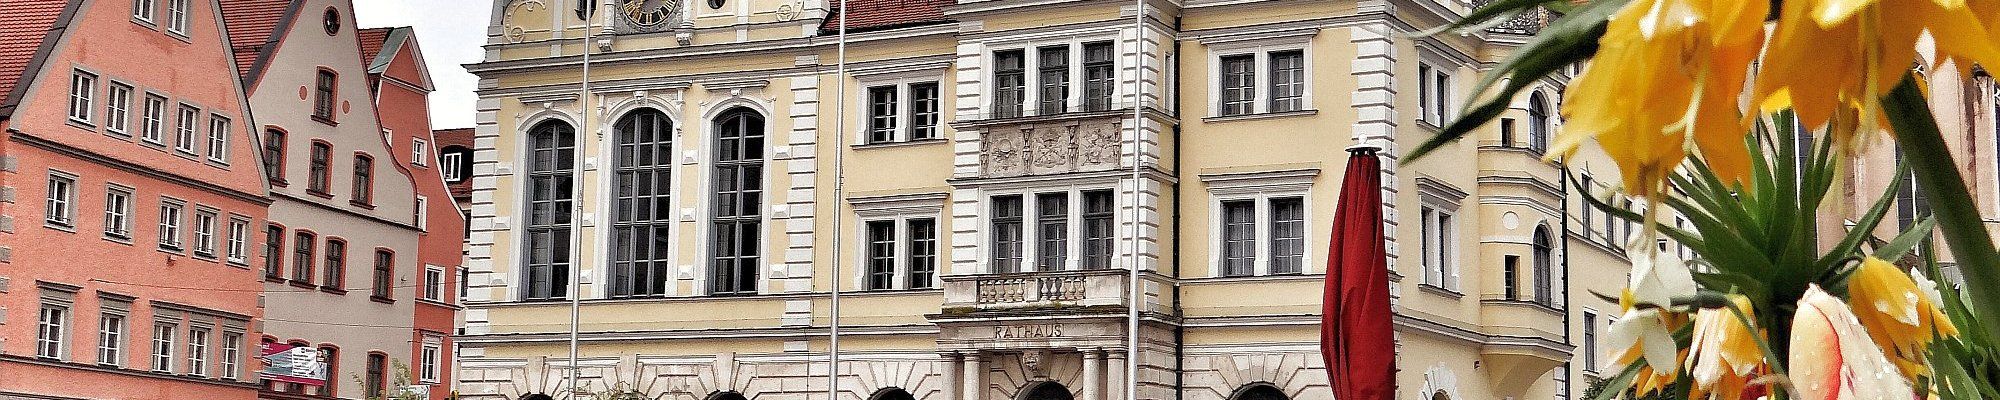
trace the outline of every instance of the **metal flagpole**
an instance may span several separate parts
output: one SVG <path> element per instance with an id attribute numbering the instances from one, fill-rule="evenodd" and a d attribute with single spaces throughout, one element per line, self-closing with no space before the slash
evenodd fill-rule
<path id="1" fill-rule="evenodd" d="M 844 212 L 840 210 L 839 204 L 844 200 L 845 171 L 844 166 L 847 93 L 846 75 L 847 17 L 849 13 L 848 0 L 839 0 L 837 31 L 837 59 L 834 83 L 837 87 L 834 150 L 835 172 L 833 225 L 832 252 L 832 286 L 830 290 L 829 343 L 827 400 L 838 400 L 839 348 L 842 278 L 842 259 L 841 231 Z"/>
<path id="2" fill-rule="evenodd" d="M 583 207 L 584 169 L 575 164 L 581 161 L 585 146 L 575 144 L 584 142 L 578 138 L 594 130 L 590 122 L 590 82 L 589 77 L 591 48 L 593 44 L 592 18 L 584 18 L 584 36 L 581 45 L 581 91 L 579 95 L 580 118 L 578 130 L 572 134 L 572 144 L 576 154 L 571 161 L 571 209 L 569 220 L 568 252 L 567 256 L 569 281 L 568 295 L 570 302 L 570 318 L 568 344 L 568 387 L 566 398 L 575 399 L 581 387 L 578 383 L 579 370 L 578 366 L 580 314 L 580 271 L 582 264 L 581 240 Z M 597 1 L 593 0 L 575 0 L 580 1 Z"/>
<path id="3" fill-rule="evenodd" d="M 1145 305 L 1141 282 L 1140 237 L 1142 233 L 1141 219 L 1144 215 L 1141 206 L 1143 185 L 1141 181 L 1143 122 L 1144 26 L 1145 0 L 1134 0 L 1133 60 L 1131 67 L 1134 73 L 1132 77 L 1133 110 L 1132 119 L 1132 163 L 1130 173 L 1131 191 L 1130 252 L 1128 256 L 1128 309 L 1125 384 L 1125 400 L 1138 400 L 1138 366 L 1141 361 L 1139 339 L 1141 308 Z"/>

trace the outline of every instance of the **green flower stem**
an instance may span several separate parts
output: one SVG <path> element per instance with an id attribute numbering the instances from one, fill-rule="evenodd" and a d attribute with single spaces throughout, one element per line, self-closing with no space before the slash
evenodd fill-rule
<path id="1" fill-rule="evenodd" d="M 1924 96 L 1913 77 L 1906 75 L 1901 82 L 1882 102 L 1886 117 L 1892 125 L 1894 135 L 1914 170 L 1919 188 L 1928 193 L 1935 217 L 1963 276 L 1968 303 L 1974 314 L 2000 312 L 2000 250 L 1996 250 L 1938 128 Z M 1993 337 L 2000 337 L 2000 318 L 1980 318 L 1978 327 Z"/>

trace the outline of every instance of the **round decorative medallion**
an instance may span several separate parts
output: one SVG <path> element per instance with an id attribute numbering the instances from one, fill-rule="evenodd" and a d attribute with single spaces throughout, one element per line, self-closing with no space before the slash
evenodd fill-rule
<path id="1" fill-rule="evenodd" d="M 625 21 L 634 27 L 644 31 L 655 31 L 661 28 L 670 26 L 680 17 L 681 0 L 621 0 L 619 9 L 619 13 Z"/>

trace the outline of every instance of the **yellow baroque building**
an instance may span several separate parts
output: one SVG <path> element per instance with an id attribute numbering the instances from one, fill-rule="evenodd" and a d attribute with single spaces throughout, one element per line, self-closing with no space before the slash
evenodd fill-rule
<path id="1" fill-rule="evenodd" d="M 1326 249 L 1349 145 L 1382 145 L 1400 399 L 1578 399 L 1593 380 L 1614 373 L 1597 341 L 1618 309 L 1590 293 L 1617 293 L 1630 269 L 1621 248 L 1634 226 L 1585 209 L 1577 187 L 1615 188 L 1618 174 L 1593 146 L 1562 162 L 1543 161 L 1567 73 L 1537 83 L 1497 122 L 1417 163 L 1397 158 L 1454 117 L 1482 72 L 1532 36 L 1548 15 L 1528 15 L 1478 33 L 1412 36 L 1465 14 L 1475 3 L 1431 0 L 848 0 L 846 45 L 839 40 L 840 2 L 792 0 L 495 0 L 484 62 L 466 66 L 481 78 L 466 297 L 457 389 L 463 398 L 609 398 L 607 392 L 671 399 L 826 399 L 834 325 L 838 320 L 838 397 L 845 399 L 1120 399 L 1133 379 L 1143 399 L 1330 399 L 1316 336 Z M 579 300 L 577 383 L 591 397 L 569 389 L 571 298 Z M 1127 312 L 1139 308 L 1138 352 L 1129 352 Z M 1135 263 L 1142 272 L 1136 295 L 1127 275 Z"/>

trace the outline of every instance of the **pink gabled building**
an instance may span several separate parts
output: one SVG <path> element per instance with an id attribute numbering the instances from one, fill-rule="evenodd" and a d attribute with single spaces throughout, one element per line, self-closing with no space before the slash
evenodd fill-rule
<path id="1" fill-rule="evenodd" d="M 454 347 L 451 338 L 459 310 L 457 284 L 462 264 L 466 221 L 446 185 L 437 153 L 439 140 L 432 135 L 427 104 L 428 94 L 434 90 L 413 27 L 360 29 L 357 33 L 363 64 L 367 68 L 371 92 L 375 99 L 377 114 L 398 166 L 406 170 L 412 178 L 416 195 L 416 224 L 420 229 L 417 259 L 421 263 L 412 329 L 411 365 L 414 384 L 427 387 L 429 399 L 440 400 L 449 397 Z"/>
<path id="2" fill-rule="evenodd" d="M 255 267 L 267 256 L 257 232 L 266 223 L 269 199 L 250 116 L 214 0 L 105 1 L 0 0 L 0 141 L 0 208 L 0 399 L 249 399 L 255 396 L 257 338 L 264 322 Z"/>

